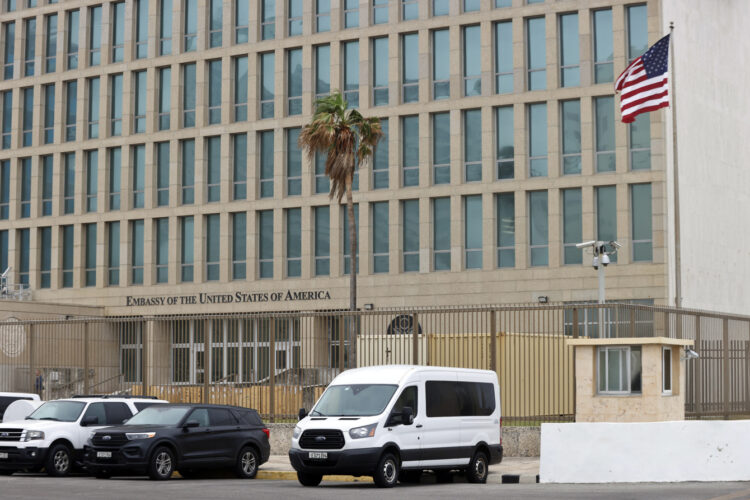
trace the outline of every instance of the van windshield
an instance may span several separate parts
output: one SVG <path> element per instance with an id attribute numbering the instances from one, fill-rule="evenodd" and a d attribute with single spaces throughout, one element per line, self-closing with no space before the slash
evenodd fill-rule
<path id="1" fill-rule="evenodd" d="M 351 385 L 338 385 L 329 387 L 322 396 L 318 403 L 311 412 L 310 416 L 371 416 L 381 414 L 397 390 L 397 385 L 373 384 L 355 384 Z"/>

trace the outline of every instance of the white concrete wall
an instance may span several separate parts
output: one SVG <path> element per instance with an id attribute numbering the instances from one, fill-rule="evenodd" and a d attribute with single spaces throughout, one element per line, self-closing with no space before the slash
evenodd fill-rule
<path id="1" fill-rule="evenodd" d="M 546 483 L 672 482 L 693 481 L 750 481 L 750 420 L 736 421 L 692 421 L 637 423 L 592 423 L 542 424 L 541 438 L 540 481 Z"/>
<path id="2" fill-rule="evenodd" d="M 675 55 L 679 176 L 681 213 L 682 283 L 683 306 L 750 315 L 750 159 L 750 93 L 747 88 L 750 83 L 750 37 L 746 31 L 750 19 L 750 3 L 746 0 L 662 0 L 661 33 L 668 34 L 670 20 L 675 24 L 673 39 Z M 667 110 L 667 160 L 670 182 L 668 206 L 674 207 L 671 178 L 672 152 L 671 110 Z M 674 266 L 670 264 L 670 303 L 674 304 Z M 674 223 L 671 214 L 668 233 L 673 241 Z M 674 262 L 674 246 L 670 244 L 670 262 Z"/>

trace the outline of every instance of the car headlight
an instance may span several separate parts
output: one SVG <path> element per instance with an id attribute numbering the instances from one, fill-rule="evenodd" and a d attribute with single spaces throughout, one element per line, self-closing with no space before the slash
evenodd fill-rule
<path id="1" fill-rule="evenodd" d="M 155 432 L 145 432 L 141 433 L 126 433 L 125 435 L 128 440 L 132 440 L 149 439 L 155 437 Z"/>
<path id="2" fill-rule="evenodd" d="M 370 437 L 373 437 L 377 426 L 377 422 L 373 424 L 369 425 L 350 429 L 349 434 L 352 439 L 358 439 Z"/>
<path id="3" fill-rule="evenodd" d="M 296 439 L 301 435 L 302 429 L 300 428 L 301 427 L 295 426 L 293 430 L 293 438 Z"/>
<path id="4" fill-rule="evenodd" d="M 45 435 L 43 431 L 33 430 L 29 430 L 28 432 L 27 430 L 24 438 L 23 441 L 39 440 L 43 440 L 45 437 Z"/>

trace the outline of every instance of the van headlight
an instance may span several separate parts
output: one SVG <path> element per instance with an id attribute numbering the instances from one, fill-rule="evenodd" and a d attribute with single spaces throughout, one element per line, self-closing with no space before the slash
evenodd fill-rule
<path id="1" fill-rule="evenodd" d="M 27 430 L 24 438 L 23 441 L 26 442 L 33 440 L 41 440 L 45 439 L 45 435 L 43 431 L 35 430 L 29 430 L 28 432 Z"/>
<path id="2" fill-rule="evenodd" d="M 293 430 L 293 438 L 296 439 L 301 435 L 302 430 L 299 426 L 295 426 Z"/>
<path id="3" fill-rule="evenodd" d="M 143 433 L 126 433 L 125 435 L 128 440 L 132 440 L 149 439 L 154 437 L 155 436 L 155 432 L 145 432 Z"/>
<path id="4" fill-rule="evenodd" d="M 366 426 L 358 427 L 350 429 L 349 434 L 352 439 L 358 439 L 370 437 L 373 437 L 378 423 L 374 423 Z"/>

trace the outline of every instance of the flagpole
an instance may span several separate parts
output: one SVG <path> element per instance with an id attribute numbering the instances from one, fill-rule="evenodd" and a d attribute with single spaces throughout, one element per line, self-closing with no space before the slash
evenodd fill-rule
<path id="1" fill-rule="evenodd" d="M 673 35 L 674 23 L 670 21 L 670 44 L 669 48 L 670 52 L 671 82 L 671 103 L 672 125 L 673 157 L 673 176 L 674 208 L 674 222 L 675 226 L 674 230 L 675 246 L 675 307 L 680 308 L 682 304 L 681 275 L 681 246 L 680 223 L 680 207 L 679 188 L 677 134 L 676 129 L 676 95 L 675 88 L 676 84 L 674 50 L 674 39 Z"/>

